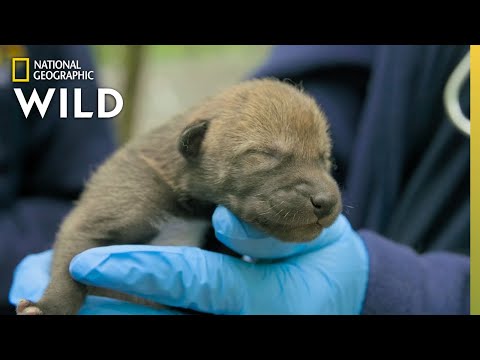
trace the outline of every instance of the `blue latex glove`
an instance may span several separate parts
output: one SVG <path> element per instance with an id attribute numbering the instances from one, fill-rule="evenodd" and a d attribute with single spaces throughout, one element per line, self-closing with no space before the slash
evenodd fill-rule
<path id="1" fill-rule="evenodd" d="M 259 259 L 281 259 L 270 263 L 251 263 L 224 255 L 189 247 L 159 247 L 136 245 L 111 246 L 87 250 L 73 259 L 70 268 L 72 275 L 79 281 L 89 284 L 106 287 L 144 297 L 168 305 L 189 308 L 204 312 L 220 314 L 356 314 L 360 313 L 366 289 L 368 274 L 368 256 L 362 240 L 342 215 L 314 241 L 304 244 L 288 244 L 267 236 L 239 220 L 224 207 L 218 207 L 213 216 L 213 223 L 217 237 L 226 245 L 243 254 Z"/>
<path id="2" fill-rule="evenodd" d="M 30 255 L 22 260 L 15 270 L 13 282 L 9 295 L 9 300 L 14 306 L 22 299 L 28 299 L 32 301 L 38 301 L 41 297 L 47 286 L 50 278 L 50 267 L 53 251 L 49 250 L 41 253 Z M 146 315 L 168 315 L 181 314 L 181 312 L 174 310 L 158 310 L 145 306 L 134 304 L 119 300 L 96 296 L 87 296 L 86 301 L 78 313 L 82 315 L 113 315 L 117 314 Z"/>

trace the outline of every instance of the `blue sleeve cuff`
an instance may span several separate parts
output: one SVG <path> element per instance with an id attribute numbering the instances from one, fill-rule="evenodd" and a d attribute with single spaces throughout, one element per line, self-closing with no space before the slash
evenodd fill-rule
<path id="1" fill-rule="evenodd" d="M 371 231 L 365 230 L 358 231 L 365 242 L 369 256 L 370 268 L 367 291 L 362 314 L 470 314 L 470 262 L 469 257 L 452 253 L 440 252 L 435 252 L 419 255 L 409 247 L 395 243 Z"/>

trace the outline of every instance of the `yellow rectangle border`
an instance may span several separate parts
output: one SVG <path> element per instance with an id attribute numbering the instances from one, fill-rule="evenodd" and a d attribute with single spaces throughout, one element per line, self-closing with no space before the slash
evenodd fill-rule
<path id="1" fill-rule="evenodd" d="M 12 82 L 29 82 L 29 58 L 12 58 Z M 24 61 L 26 65 L 26 78 L 22 79 L 17 79 L 15 75 L 16 73 L 16 63 L 20 61 Z"/>
<path id="2" fill-rule="evenodd" d="M 470 222 L 471 226 L 470 237 L 471 259 L 471 314 L 480 315 L 480 223 L 478 219 L 480 216 L 480 118 L 480 105 L 478 97 L 480 93 L 480 45 L 472 45 L 470 48 L 470 69 L 470 76 L 471 86 L 470 97 L 471 111 L 470 162 L 470 187 L 471 203 Z"/>

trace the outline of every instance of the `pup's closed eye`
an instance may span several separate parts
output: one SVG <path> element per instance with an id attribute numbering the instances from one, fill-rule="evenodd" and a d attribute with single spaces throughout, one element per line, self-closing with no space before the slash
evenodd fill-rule
<path id="1" fill-rule="evenodd" d="M 246 154 L 251 154 L 258 155 L 266 157 L 274 158 L 278 160 L 282 160 L 287 157 L 287 155 L 283 153 L 283 152 L 277 149 L 273 148 L 259 148 L 255 149 L 250 149 L 246 151 Z"/>
<path id="2" fill-rule="evenodd" d="M 266 157 L 273 158 L 276 160 L 282 160 L 283 156 L 284 155 L 275 150 L 256 150 L 251 153 L 254 154 Z"/>
<path id="3" fill-rule="evenodd" d="M 244 153 L 240 159 L 248 165 L 247 169 L 252 172 L 272 170 L 278 166 L 282 163 L 283 157 L 279 153 L 256 149 L 254 151 L 253 149 Z"/>

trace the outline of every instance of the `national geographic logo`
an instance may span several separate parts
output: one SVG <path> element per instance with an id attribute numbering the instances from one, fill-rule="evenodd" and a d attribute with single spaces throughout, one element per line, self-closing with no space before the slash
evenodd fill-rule
<path id="1" fill-rule="evenodd" d="M 47 81 L 54 80 L 58 81 L 63 80 L 94 80 L 94 70 L 83 70 L 78 60 L 33 60 L 33 79 L 38 81 L 49 80 Z M 12 82 L 29 82 L 30 76 L 30 58 L 21 57 L 23 58 L 12 58 Z M 19 72 L 25 74 L 18 76 Z"/>
<path id="2" fill-rule="evenodd" d="M 31 69 L 30 66 L 33 65 L 32 77 L 35 82 L 44 81 L 94 81 L 94 70 L 82 69 L 81 65 L 78 60 L 37 60 L 26 57 L 12 57 L 11 63 L 12 69 L 12 75 L 11 79 L 12 83 L 26 83 L 30 82 Z M 98 88 L 97 93 L 97 114 L 98 118 L 111 118 L 118 115 L 123 107 L 123 98 L 119 92 L 110 88 Z M 20 105 L 26 118 L 28 117 L 33 106 L 36 106 L 42 118 L 45 116 L 52 99 L 55 94 L 57 89 L 50 86 L 42 102 L 35 88 L 27 102 L 22 88 L 15 88 L 13 89 Z M 60 99 L 59 118 L 68 118 L 68 108 L 67 106 L 68 92 L 73 90 L 74 94 L 73 100 L 74 118 L 78 119 L 93 118 L 94 111 L 82 111 L 82 88 L 59 88 L 59 95 Z M 115 101 L 115 105 L 112 110 L 106 110 L 107 104 L 106 98 L 109 94 Z"/>

